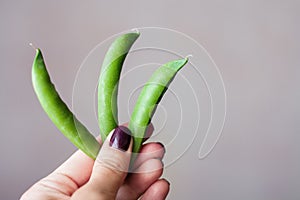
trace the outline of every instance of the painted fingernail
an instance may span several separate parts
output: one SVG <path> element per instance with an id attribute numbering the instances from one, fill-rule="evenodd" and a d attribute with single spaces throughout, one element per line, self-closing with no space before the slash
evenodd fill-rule
<path id="1" fill-rule="evenodd" d="M 114 131 L 111 137 L 109 145 L 114 148 L 124 151 L 127 151 L 129 147 L 131 139 L 131 133 L 129 129 L 127 127 L 123 126 L 118 126 Z"/>

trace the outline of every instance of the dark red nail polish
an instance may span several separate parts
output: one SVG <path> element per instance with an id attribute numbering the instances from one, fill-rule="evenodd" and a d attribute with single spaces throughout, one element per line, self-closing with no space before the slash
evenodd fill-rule
<path id="1" fill-rule="evenodd" d="M 114 131 L 111 137 L 109 145 L 112 147 L 123 151 L 127 151 L 129 147 L 131 139 L 131 134 L 130 130 L 126 127 L 122 126 L 118 126 Z"/>

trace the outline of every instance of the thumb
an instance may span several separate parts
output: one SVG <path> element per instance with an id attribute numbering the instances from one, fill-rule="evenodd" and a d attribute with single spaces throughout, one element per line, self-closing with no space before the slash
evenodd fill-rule
<path id="1" fill-rule="evenodd" d="M 122 185 L 127 174 L 130 162 L 132 146 L 132 139 L 131 134 L 129 129 L 124 126 L 119 126 L 110 133 L 107 138 L 103 144 L 95 162 L 89 183 L 89 185 L 99 192 L 104 195 L 108 195 L 108 197 L 115 197 L 119 188 Z"/>

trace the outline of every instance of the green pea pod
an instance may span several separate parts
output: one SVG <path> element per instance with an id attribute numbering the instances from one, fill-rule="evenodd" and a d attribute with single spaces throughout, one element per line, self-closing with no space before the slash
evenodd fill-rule
<path id="1" fill-rule="evenodd" d="M 98 88 L 98 118 L 101 137 L 103 142 L 105 140 L 110 131 L 117 127 L 118 123 L 117 95 L 118 91 L 118 86 L 120 75 L 124 61 L 131 47 L 136 40 L 139 36 L 139 33 L 128 33 L 118 37 L 111 45 L 106 54 L 103 62 L 99 79 Z"/>
<path id="2" fill-rule="evenodd" d="M 100 149 L 100 145 L 95 138 L 80 121 L 76 118 L 63 101 L 60 97 L 55 88 L 54 84 L 52 83 L 49 75 L 40 49 L 36 49 L 36 55 L 33 63 L 32 70 L 32 81 L 35 92 L 44 110 L 52 121 L 61 132 L 77 147 L 93 159 L 95 159 Z"/>
<path id="3" fill-rule="evenodd" d="M 133 149 L 132 151 L 135 153 L 139 152 L 147 127 L 149 124 L 157 106 L 167 89 L 167 88 L 172 81 L 178 71 L 188 62 L 188 58 L 177 60 L 167 63 L 163 65 L 155 71 L 149 80 L 143 88 L 139 96 L 130 119 L 129 128 L 133 135 L 134 140 Z"/>

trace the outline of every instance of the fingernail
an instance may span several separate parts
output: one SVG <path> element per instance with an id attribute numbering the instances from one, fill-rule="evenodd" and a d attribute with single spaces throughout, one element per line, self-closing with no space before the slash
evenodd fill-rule
<path id="1" fill-rule="evenodd" d="M 168 184 L 169 186 L 170 184 L 170 182 L 168 180 L 164 179 Z"/>
<path id="2" fill-rule="evenodd" d="M 164 154 L 166 153 L 166 150 L 164 145 L 160 142 L 155 142 L 158 144 L 163 148 Z"/>
<path id="3" fill-rule="evenodd" d="M 131 139 L 131 134 L 130 130 L 126 127 L 122 126 L 118 126 L 114 131 L 111 137 L 109 145 L 112 147 L 123 151 L 127 151 L 129 147 Z"/>

